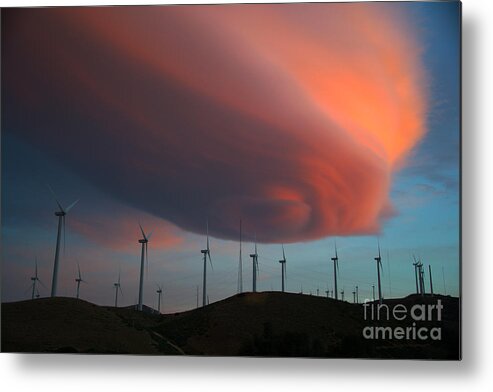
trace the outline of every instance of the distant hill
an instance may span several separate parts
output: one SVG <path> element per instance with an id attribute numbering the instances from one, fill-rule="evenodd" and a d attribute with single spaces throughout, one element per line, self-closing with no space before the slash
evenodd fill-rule
<path id="1" fill-rule="evenodd" d="M 417 326 L 440 326 L 442 339 L 438 341 L 413 339 L 366 340 L 361 333 L 366 326 L 412 327 L 412 321 L 379 323 L 363 320 L 363 306 L 321 297 L 279 292 L 241 293 L 199 309 L 174 314 L 160 315 L 135 311 L 132 307 L 122 308 L 102 307 L 80 300 L 69 298 L 49 298 L 2 304 L 2 351 L 15 352 L 63 352 L 196 355 L 231 356 L 236 355 L 259 356 L 346 357 L 371 358 L 415 358 L 458 359 L 460 354 L 459 299 L 447 296 L 423 297 L 412 295 L 405 298 L 385 301 L 390 307 L 398 303 L 410 307 L 415 304 L 435 304 L 439 298 L 444 306 L 442 321 L 421 323 Z"/>

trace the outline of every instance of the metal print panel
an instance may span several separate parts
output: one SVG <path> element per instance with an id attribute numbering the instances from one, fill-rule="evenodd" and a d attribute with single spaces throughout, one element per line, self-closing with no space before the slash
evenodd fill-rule
<path id="1" fill-rule="evenodd" d="M 460 359 L 460 44 L 461 10 L 459 2 L 346 3 L 39 8 L 2 9 L 2 141 L 2 320 L 2 351 L 66 353 L 349 358 Z"/>

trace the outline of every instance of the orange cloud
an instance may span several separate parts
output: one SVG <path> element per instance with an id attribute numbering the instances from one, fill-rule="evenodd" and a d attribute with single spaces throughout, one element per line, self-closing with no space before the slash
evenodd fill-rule
<path id="1" fill-rule="evenodd" d="M 237 239 L 238 219 L 243 219 L 246 232 L 264 242 L 283 242 L 315 239 L 330 235 L 368 234 L 377 232 L 383 219 L 393 213 L 389 197 L 393 173 L 404 165 L 407 155 L 426 132 L 426 101 L 425 78 L 418 39 L 398 4 L 316 4 L 95 8 L 18 10 L 6 15 L 5 71 L 7 83 L 8 122 L 28 139 L 67 163 L 79 174 L 112 195 L 190 231 L 203 233 L 205 216 L 209 217 L 213 236 Z M 66 129 L 68 133 L 61 150 L 55 129 Z M 28 130 L 33 123 L 42 131 L 42 137 Z M 29 110 L 28 119 L 20 115 Z"/>

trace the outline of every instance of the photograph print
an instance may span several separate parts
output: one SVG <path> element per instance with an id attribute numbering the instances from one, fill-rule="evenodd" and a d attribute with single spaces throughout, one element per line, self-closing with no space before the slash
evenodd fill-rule
<path id="1" fill-rule="evenodd" d="M 455 2 L 376 2 L 4 8 L 1 12 L 1 352 L 56 353 L 451 360 L 461 360 L 461 205 L 460 190 L 461 128 L 461 3 Z"/>

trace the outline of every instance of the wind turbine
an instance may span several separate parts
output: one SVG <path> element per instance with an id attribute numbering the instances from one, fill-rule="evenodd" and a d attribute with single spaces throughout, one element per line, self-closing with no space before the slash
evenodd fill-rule
<path id="1" fill-rule="evenodd" d="M 64 209 L 60 203 L 57 199 L 55 193 L 48 184 L 48 188 L 52 194 L 60 210 L 54 212 L 58 218 L 58 222 L 57 237 L 55 255 L 53 274 L 52 283 L 51 293 L 51 297 L 55 297 L 57 293 L 57 286 L 59 263 L 59 255 L 61 235 L 63 230 L 64 244 L 65 242 L 65 217 L 72 208 L 76 205 L 79 200 L 75 201 L 66 208 Z"/>
<path id="2" fill-rule="evenodd" d="M 378 287 L 379 303 L 382 304 L 382 300 L 381 283 L 380 272 L 380 268 L 382 268 L 381 259 L 380 246 L 378 241 L 378 257 L 375 257 L 374 260 L 376 261 L 377 271 L 378 283 Z"/>
<path id="3" fill-rule="evenodd" d="M 139 225 L 143 238 L 137 241 L 142 244 L 141 257 L 140 279 L 139 288 L 138 310 L 141 311 L 143 310 L 143 297 L 144 275 L 144 259 L 148 266 L 148 242 L 152 234 L 150 232 L 147 236 L 139 222 Z"/>
<path id="4" fill-rule="evenodd" d="M 353 297 L 353 303 L 356 303 L 356 291 L 352 291 Z"/>
<path id="5" fill-rule="evenodd" d="M 356 303 L 360 304 L 359 303 L 359 290 L 358 286 L 355 287 L 356 293 Z"/>
<path id="6" fill-rule="evenodd" d="M 375 300 L 375 285 L 372 285 L 372 293 L 373 303 Z"/>
<path id="7" fill-rule="evenodd" d="M 252 290 L 254 292 L 256 292 L 256 287 L 258 271 L 258 255 L 257 248 L 256 235 L 255 238 L 255 252 L 254 254 L 250 254 L 251 259 L 252 257 L 253 271 Z"/>
<path id="8" fill-rule="evenodd" d="M 419 263 L 416 259 L 415 255 L 413 255 L 414 262 L 413 264 L 415 273 L 416 289 L 416 293 L 419 294 L 420 292 L 419 288 L 418 287 L 418 267 Z"/>
<path id="9" fill-rule="evenodd" d="M 240 227 L 239 248 L 239 258 L 238 279 L 238 286 L 237 290 L 239 294 L 243 292 L 243 281 L 242 274 L 243 270 L 242 259 L 242 222 L 240 219 Z"/>
<path id="10" fill-rule="evenodd" d="M 387 248 L 387 264 L 388 272 L 387 270 L 388 276 L 389 298 L 393 297 L 392 296 L 392 290 L 391 279 L 390 262 L 389 251 Z"/>
<path id="11" fill-rule="evenodd" d="M 39 298 L 39 292 L 37 289 L 36 284 L 38 281 L 41 285 L 45 286 L 44 285 L 41 281 L 38 276 L 38 268 L 37 263 L 37 259 L 35 256 L 35 273 L 33 277 L 31 277 L 32 285 L 32 294 L 31 299 L 37 298 Z"/>
<path id="12" fill-rule="evenodd" d="M 118 295 L 119 291 L 123 295 L 120 282 L 120 272 L 119 270 L 118 278 L 118 282 L 116 283 L 114 283 L 115 291 L 115 307 L 117 307 L 118 303 Z"/>
<path id="13" fill-rule="evenodd" d="M 433 285 L 432 276 L 431 265 L 429 265 L 429 274 L 430 288 L 431 296 L 433 296 L 434 295 L 433 290 Z"/>
<path id="14" fill-rule="evenodd" d="M 286 258 L 284 248 L 282 243 L 282 245 L 283 259 L 279 260 L 280 265 L 281 263 L 282 281 L 282 292 L 285 292 L 285 283 L 286 265 Z"/>
<path id="15" fill-rule="evenodd" d="M 421 291 L 421 295 L 425 296 L 425 282 L 424 277 L 425 273 L 423 269 L 423 265 L 420 259 L 419 270 L 420 277 Z"/>
<path id="16" fill-rule="evenodd" d="M 161 286 L 159 284 L 158 287 L 157 285 L 158 289 L 157 291 L 156 291 L 158 295 L 158 313 L 162 313 L 160 312 L 161 296 L 163 291 Z"/>
<path id="17" fill-rule="evenodd" d="M 207 258 L 209 258 L 210 266 L 211 264 L 211 269 L 213 269 L 213 267 L 210 254 L 209 233 L 208 224 L 208 219 L 206 222 L 207 238 L 207 242 L 206 244 L 207 246 L 205 250 L 200 250 L 203 255 L 203 263 L 204 261 L 203 270 L 203 306 L 205 307 L 207 303 L 207 295 L 206 282 L 207 262 Z"/>
<path id="18" fill-rule="evenodd" d="M 337 273 L 339 269 L 338 264 L 338 260 L 337 247 L 335 242 L 334 241 L 335 251 L 335 257 L 332 257 L 331 259 L 333 263 L 334 273 L 334 287 L 335 297 L 336 301 L 338 299 L 337 282 Z"/>
<path id="19" fill-rule="evenodd" d="M 78 271 L 78 275 L 76 279 L 75 280 L 77 284 L 76 297 L 78 300 L 79 298 L 80 288 L 80 284 L 81 282 L 88 283 L 82 279 L 81 275 L 80 266 L 78 262 L 77 263 Z"/>
<path id="20" fill-rule="evenodd" d="M 343 302 L 344 300 L 344 289 L 342 289 L 341 292 L 341 298 Z"/>
<path id="21" fill-rule="evenodd" d="M 446 292 L 445 275 L 444 272 L 444 267 L 442 264 L 442 273 L 443 285 L 444 295 L 447 295 Z"/>

